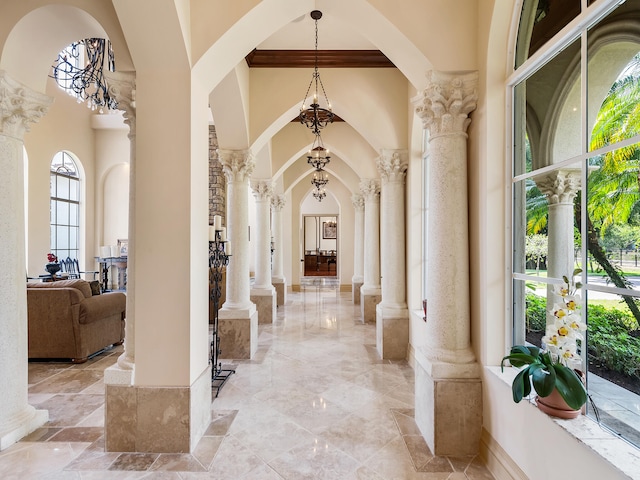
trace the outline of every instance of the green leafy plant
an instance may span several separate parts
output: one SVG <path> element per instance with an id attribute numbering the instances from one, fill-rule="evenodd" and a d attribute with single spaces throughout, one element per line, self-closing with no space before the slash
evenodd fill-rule
<path id="1" fill-rule="evenodd" d="M 587 402 L 587 393 L 583 382 L 572 366 L 580 361 L 577 351 L 578 345 L 584 338 L 582 333 L 587 327 L 582 321 L 578 311 L 579 303 L 576 291 L 581 286 L 563 276 L 565 286 L 555 286 L 554 292 L 560 299 L 559 303 L 554 304 L 552 311 L 554 322 L 547 325 L 545 335 L 542 340 L 545 346 L 544 350 L 534 346 L 519 345 L 512 347 L 510 354 L 503 358 L 501 364 L 502 370 L 507 360 L 512 366 L 523 369 L 516 375 L 512 384 L 513 400 L 517 403 L 530 394 L 533 387 L 540 397 L 549 396 L 555 389 L 571 408 L 578 410 Z M 572 273 L 574 277 L 582 271 L 578 269 Z"/>
<path id="2" fill-rule="evenodd" d="M 583 382 L 574 370 L 553 359 L 552 354 L 533 346 L 513 346 L 510 354 L 503 358 L 501 367 L 504 367 L 504 362 L 508 360 L 513 367 L 525 367 L 517 374 L 512 384 L 513 400 L 518 403 L 531 393 L 532 385 L 538 395 L 544 397 L 550 395 L 555 388 L 570 407 L 577 410 L 587 402 L 587 393 Z"/>

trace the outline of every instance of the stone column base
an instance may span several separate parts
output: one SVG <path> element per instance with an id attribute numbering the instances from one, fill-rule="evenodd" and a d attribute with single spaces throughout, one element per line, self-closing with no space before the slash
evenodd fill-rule
<path id="1" fill-rule="evenodd" d="M 108 382 L 117 380 L 119 372 L 105 373 L 105 450 L 111 452 L 187 453 L 193 450 L 211 422 L 211 368 L 209 365 L 196 381 L 190 386 L 165 387 L 128 385 Z M 119 370 L 116 365 L 106 370 Z"/>
<path id="2" fill-rule="evenodd" d="M 363 284 L 363 282 L 352 282 L 352 300 L 355 306 L 356 305 L 360 305 L 361 301 L 361 294 L 360 290 Z"/>
<path id="3" fill-rule="evenodd" d="M 17 442 L 22 438 L 44 425 L 49 419 L 49 415 L 48 410 L 37 410 L 32 406 L 27 404 L 25 409 L 12 420 L 9 425 L 2 425 L 3 430 L 0 433 L 0 452 Z"/>
<path id="4" fill-rule="evenodd" d="M 258 324 L 271 324 L 276 316 L 277 296 L 275 288 L 272 285 L 271 288 L 265 289 L 251 289 L 250 296 L 250 300 L 255 304 L 258 314 Z"/>
<path id="5" fill-rule="evenodd" d="M 416 423 L 433 455 L 442 456 L 465 456 L 478 454 L 482 429 L 482 383 L 480 377 L 480 368 L 478 363 L 464 364 L 448 364 L 435 362 L 428 359 L 423 350 L 419 349 L 416 353 L 415 384 L 415 417 Z"/>
<path id="6" fill-rule="evenodd" d="M 382 359 L 399 360 L 403 360 L 407 358 L 407 350 L 409 342 L 409 312 L 405 309 L 387 309 L 378 304 L 376 308 L 376 344 L 378 353 Z"/>
<path id="7" fill-rule="evenodd" d="M 229 309 L 221 308 L 219 311 L 218 333 L 220 338 L 220 358 L 227 359 L 252 359 L 257 350 L 258 340 L 258 313 L 253 303 L 248 309 Z"/>
<path id="8" fill-rule="evenodd" d="M 381 302 L 381 293 L 380 289 L 366 289 L 363 287 L 361 287 L 361 311 L 364 324 L 365 323 L 376 323 L 376 308 L 377 304 Z"/>
<path id="9" fill-rule="evenodd" d="M 277 307 L 285 305 L 286 301 L 286 285 L 285 281 L 271 281 L 276 291 L 276 303 Z"/>

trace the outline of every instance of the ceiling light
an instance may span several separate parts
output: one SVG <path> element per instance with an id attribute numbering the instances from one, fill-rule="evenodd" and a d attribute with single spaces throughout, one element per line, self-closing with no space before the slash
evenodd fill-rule
<path id="1" fill-rule="evenodd" d="M 300 110 L 299 119 L 301 123 L 311 129 L 314 134 L 319 135 L 321 129 L 333 122 L 334 116 L 322 82 L 318 68 L 318 21 L 322 16 L 322 12 L 315 10 L 310 13 L 311 18 L 315 20 L 315 56 L 314 69 L 311 81 L 305 95 L 302 106 Z M 313 103 L 307 108 L 304 103 L 308 97 L 312 86 L 314 86 Z M 319 93 L 321 93 L 328 108 L 321 107 L 319 103 L 320 99 Z M 318 85 L 320 86 L 321 92 L 319 92 Z"/>

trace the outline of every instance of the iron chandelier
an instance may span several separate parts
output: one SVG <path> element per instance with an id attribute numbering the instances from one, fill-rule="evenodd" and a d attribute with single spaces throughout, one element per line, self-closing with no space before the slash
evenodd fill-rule
<path id="1" fill-rule="evenodd" d="M 330 161 L 329 150 L 325 149 L 320 134 L 318 133 L 315 138 L 311 148 L 308 153 L 307 158 L 308 164 L 312 166 L 317 170 L 322 170 Z"/>
<path id="2" fill-rule="evenodd" d="M 318 21 L 322 16 L 322 12 L 315 10 L 310 13 L 311 18 L 315 20 L 315 56 L 314 69 L 311 81 L 306 92 L 300 111 L 299 118 L 300 122 L 312 131 L 315 135 L 319 135 L 321 129 L 333 122 L 334 114 L 331 109 L 331 105 L 327 97 L 320 75 L 318 68 Z M 312 85 L 314 86 L 314 91 L 313 102 L 307 109 L 305 102 L 309 95 Z M 319 94 L 318 85 L 320 86 L 321 92 L 327 105 L 327 109 L 319 106 Z"/>

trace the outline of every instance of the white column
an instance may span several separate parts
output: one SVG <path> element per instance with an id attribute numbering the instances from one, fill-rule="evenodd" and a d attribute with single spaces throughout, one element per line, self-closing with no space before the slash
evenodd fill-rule
<path id="1" fill-rule="evenodd" d="M 581 186 L 581 173 L 579 169 L 562 169 L 534 177 L 537 187 L 547 197 L 548 205 L 548 219 L 547 223 L 548 237 L 547 266 L 547 277 L 562 279 L 563 275 L 571 279 L 574 268 L 574 199 Z M 552 306 L 556 299 L 552 284 L 547 287 L 547 305 Z M 554 322 L 554 317 L 552 312 L 547 312 L 547 323 Z"/>
<path id="2" fill-rule="evenodd" d="M 376 306 L 377 350 L 383 359 L 405 359 L 409 342 L 409 314 L 406 302 L 405 216 L 405 197 L 404 190 L 407 167 L 407 152 L 403 150 L 383 150 L 377 162 L 377 167 L 381 177 L 381 213 L 380 217 L 381 225 L 380 231 L 381 237 L 381 302 Z"/>
<path id="3" fill-rule="evenodd" d="M 361 301 L 360 296 L 360 289 L 364 280 L 363 274 L 364 256 L 364 197 L 360 194 L 353 194 L 352 201 L 355 211 L 354 253 L 354 274 L 352 278 L 352 299 L 355 305 L 359 305 Z"/>
<path id="4" fill-rule="evenodd" d="M 246 309 L 250 308 L 250 276 L 248 226 L 248 183 L 250 175 L 254 168 L 253 159 L 249 151 L 219 150 L 219 156 L 227 181 L 227 234 L 232 257 L 227 268 L 226 300 L 222 308 L 231 310 Z"/>
<path id="5" fill-rule="evenodd" d="M 377 161 L 377 167 L 381 176 L 381 216 L 380 238 L 381 248 L 382 300 L 381 304 L 384 308 L 404 310 L 407 308 L 406 302 L 405 229 L 405 199 L 404 190 L 406 173 L 408 166 L 406 162 L 407 152 L 403 151 L 383 150 L 381 157 Z"/>
<path id="6" fill-rule="evenodd" d="M 283 266 L 284 250 L 283 242 L 284 240 L 282 222 L 282 210 L 285 205 L 285 196 L 281 194 L 272 196 L 271 205 L 272 227 L 272 233 L 274 241 L 274 246 L 272 272 L 272 283 L 276 289 L 277 303 L 277 307 L 286 304 L 286 280 L 284 276 L 284 264 Z"/>
<path id="7" fill-rule="evenodd" d="M 271 239 L 270 216 L 270 207 L 273 194 L 273 182 L 262 180 L 256 180 L 253 184 L 253 193 L 256 204 L 256 227 L 255 258 L 256 264 L 255 281 L 251 291 L 251 300 L 257 307 L 259 323 L 272 323 L 276 315 L 276 293 L 271 280 L 271 258 L 270 243 Z"/>
<path id="8" fill-rule="evenodd" d="M 0 271 L 0 388 L 0 451 L 6 448 L 48 421 L 48 411 L 38 410 L 28 404 L 28 363 L 27 302 L 25 285 L 26 277 L 24 198 L 24 162 L 23 153 L 25 132 L 29 129 L 29 124 L 37 121 L 45 115 L 52 99 L 17 82 L 0 69 L 0 173 L 0 254 L 4 264 Z"/>
<path id="9" fill-rule="evenodd" d="M 548 198 L 548 240 L 547 271 L 549 277 L 562 279 L 563 276 L 571 277 L 574 269 L 574 200 L 581 183 L 579 170 L 571 169 L 563 169 L 534 177 L 538 189 Z"/>
<path id="10" fill-rule="evenodd" d="M 136 239 L 135 230 L 135 208 L 136 134 L 136 106 L 135 102 L 136 88 L 135 74 L 131 72 L 109 72 L 105 74 L 109 85 L 109 94 L 118 101 L 118 109 L 124 112 L 125 123 L 129 126 L 130 153 L 129 210 L 128 237 L 129 247 L 127 257 L 127 278 L 135 278 Z M 128 282 L 127 289 L 127 300 L 125 326 L 124 351 L 118 359 L 117 365 L 123 370 L 132 372 L 126 382 L 133 383 L 133 374 L 135 363 L 135 282 Z M 121 372 L 116 373 L 107 369 L 105 373 L 105 383 L 123 383 L 126 377 Z"/>
<path id="11" fill-rule="evenodd" d="M 226 272 L 226 300 L 219 312 L 219 331 L 223 358 L 251 358 L 257 349 L 258 317 L 255 304 L 250 300 L 250 272 L 248 226 L 248 199 L 249 179 L 255 165 L 250 150 L 225 150 L 219 149 L 219 156 L 227 181 L 227 233 L 231 257 Z"/>
<path id="12" fill-rule="evenodd" d="M 380 186 L 378 180 L 370 179 L 361 180 L 360 189 L 365 202 L 364 223 L 364 260 L 365 258 L 363 284 L 361 288 L 361 311 L 364 323 L 372 323 L 376 321 L 376 305 L 380 302 L 381 296 L 380 273 L 380 226 L 379 222 L 380 200 Z"/>
<path id="13" fill-rule="evenodd" d="M 427 73 L 427 86 L 414 100 L 416 111 L 429 131 L 429 207 L 428 222 L 429 268 L 427 284 L 428 314 L 425 329 L 425 347 L 416 350 L 416 421 L 431 451 L 436 455 L 466 455 L 477 454 L 482 426 L 482 401 L 480 369 L 470 344 L 469 253 L 467 175 L 467 128 L 470 122 L 469 113 L 476 109 L 478 76 L 476 72 L 462 75 L 431 71 Z"/>

